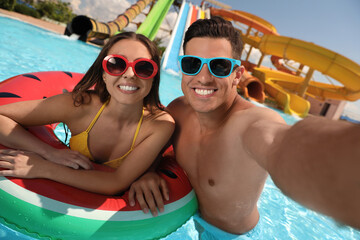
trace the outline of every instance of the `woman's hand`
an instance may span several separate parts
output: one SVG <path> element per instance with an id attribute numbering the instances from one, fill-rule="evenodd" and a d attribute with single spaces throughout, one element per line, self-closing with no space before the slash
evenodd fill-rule
<path id="1" fill-rule="evenodd" d="M 54 150 L 50 152 L 45 155 L 43 155 L 44 158 L 52 162 L 69 167 L 76 169 L 82 168 L 88 170 L 93 168 L 92 162 L 85 156 L 80 153 L 79 152 L 68 149 L 54 149 Z"/>
<path id="2" fill-rule="evenodd" d="M 35 153 L 8 149 L 0 149 L 0 169 L 3 168 L 5 169 L 0 170 L 0 176 L 7 176 L 23 178 L 39 178 L 43 177 L 42 174 L 46 171 L 47 161 L 39 155 Z"/>
<path id="3" fill-rule="evenodd" d="M 166 181 L 162 178 L 155 172 L 147 172 L 138 180 L 132 183 L 129 192 L 129 200 L 130 206 L 135 206 L 135 196 L 138 201 L 144 213 L 147 213 L 149 208 L 153 216 L 157 216 L 157 207 L 161 213 L 164 211 L 164 206 L 163 197 L 165 200 L 169 200 L 169 191 L 167 187 Z"/>

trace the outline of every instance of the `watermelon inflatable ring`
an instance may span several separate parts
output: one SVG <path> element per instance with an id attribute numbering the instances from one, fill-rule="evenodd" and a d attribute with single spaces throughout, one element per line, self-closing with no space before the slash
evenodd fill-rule
<path id="1" fill-rule="evenodd" d="M 116 196 L 109 196 L 88 192 L 46 179 L 21 179 L 9 177 L 0 177 L 0 223 L 14 230 L 38 239 L 154 239 L 163 237 L 174 231 L 187 221 L 197 210 L 197 202 L 195 194 L 184 172 L 177 164 L 172 153 L 163 157 L 169 158 L 158 167 L 158 172 L 167 182 L 170 193 L 170 200 L 165 202 L 165 211 L 156 217 L 143 213 L 138 204 L 131 208 L 128 202 L 128 191 Z M 44 98 L 67 91 L 71 91 L 83 75 L 78 73 L 56 71 L 52 72 L 41 72 L 19 75 L 6 80 L 0 83 L 0 105 L 21 101 Z M 52 146 L 59 148 L 65 147 L 58 139 L 54 133 L 55 125 L 31 127 L 29 131 Z M 96 165 L 95 169 L 107 171 L 108 169 L 101 165 Z"/>

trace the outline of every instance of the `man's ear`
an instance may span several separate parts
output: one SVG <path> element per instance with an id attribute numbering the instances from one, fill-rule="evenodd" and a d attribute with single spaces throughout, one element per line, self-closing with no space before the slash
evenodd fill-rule
<path id="1" fill-rule="evenodd" d="M 244 68 L 243 66 L 240 66 L 236 68 L 235 71 L 235 77 L 233 81 L 233 84 L 237 86 L 238 85 L 243 74 L 245 69 Z"/>

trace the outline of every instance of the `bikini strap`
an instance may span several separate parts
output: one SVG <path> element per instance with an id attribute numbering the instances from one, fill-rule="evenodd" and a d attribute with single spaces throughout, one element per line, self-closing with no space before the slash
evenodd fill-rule
<path id="1" fill-rule="evenodd" d="M 108 99 L 102 106 L 92 121 L 86 130 L 86 131 L 88 134 L 98 119 L 104 109 L 109 102 L 110 99 Z"/>
<path id="2" fill-rule="evenodd" d="M 143 108 L 141 117 L 138 123 L 137 127 L 133 140 L 130 150 L 133 150 L 137 136 L 139 132 L 142 122 L 144 114 L 144 108 Z"/>

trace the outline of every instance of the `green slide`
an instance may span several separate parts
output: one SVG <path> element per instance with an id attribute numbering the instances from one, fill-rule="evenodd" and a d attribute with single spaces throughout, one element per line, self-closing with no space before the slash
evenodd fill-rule
<path id="1" fill-rule="evenodd" d="M 170 8 L 174 0 L 158 0 L 158 1 L 154 6 L 144 21 L 140 26 L 136 32 L 137 33 L 142 34 L 148 37 L 149 39 L 154 40 L 155 37 L 159 29 L 161 24 Z"/>

